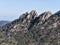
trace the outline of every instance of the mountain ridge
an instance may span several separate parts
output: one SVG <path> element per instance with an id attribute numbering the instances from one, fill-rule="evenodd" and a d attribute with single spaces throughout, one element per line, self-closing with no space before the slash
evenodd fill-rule
<path id="1" fill-rule="evenodd" d="M 59 40 L 60 40 L 60 38 L 59 37 L 60 35 L 59 35 L 60 34 L 60 11 L 57 12 L 57 13 L 53 14 L 49 11 L 43 13 L 38 16 L 37 12 L 35 10 L 32 10 L 30 13 L 27 12 L 21 15 L 19 18 L 10 23 L 3 26 L 2 26 L 2 30 L 1 31 L 5 37 L 6 41 L 8 41 L 9 44 L 11 44 L 9 43 L 10 39 L 12 40 L 12 39 L 15 39 L 13 40 L 14 45 L 59 45 L 60 44 Z M 14 41 L 16 41 L 14 42 Z M 5 42 L 4 43 L 5 43 Z M 16 43 L 15 43 L 16 42 Z"/>

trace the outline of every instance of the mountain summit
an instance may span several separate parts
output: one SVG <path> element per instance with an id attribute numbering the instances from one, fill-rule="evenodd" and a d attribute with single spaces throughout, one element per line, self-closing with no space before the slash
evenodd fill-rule
<path id="1" fill-rule="evenodd" d="M 60 45 L 60 11 L 59 11 L 54 14 L 53 14 L 49 11 L 43 13 L 38 16 L 37 12 L 34 10 L 33 10 L 29 13 L 27 12 L 23 14 L 17 19 L 8 24 L 5 25 L 1 27 L 1 31 L 0 31 L 3 35 L 2 36 L 4 40 L 1 41 L 0 39 L 0 44 L 3 45 L 1 44 L 12 45 Z M 1 37 L 0 36 L 0 38 L 1 38 Z M 2 43 L 2 41 L 3 41 L 3 42 Z"/>

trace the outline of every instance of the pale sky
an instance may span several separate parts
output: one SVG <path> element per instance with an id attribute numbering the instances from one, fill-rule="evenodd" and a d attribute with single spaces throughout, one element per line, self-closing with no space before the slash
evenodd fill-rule
<path id="1" fill-rule="evenodd" d="M 39 14 L 45 11 L 51 11 L 53 13 L 60 10 L 60 0 L 0 0 L 0 20 L 6 20 L 11 21 L 18 18 L 22 13 L 29 11 L 30 12 L 32 10 L 36 10 Z"/>

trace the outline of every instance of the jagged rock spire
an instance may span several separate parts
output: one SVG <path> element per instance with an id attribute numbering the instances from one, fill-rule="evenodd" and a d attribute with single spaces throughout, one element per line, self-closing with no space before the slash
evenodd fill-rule
<path id="1" fill-rule="evenodd" d="M 30 13 L 30 19 L 34 19 L 37 15 L 37 12 L 34 10 L 33 9 Z"/>
<path id="2" fill-rule="evenodd" d="M 48 12 L 44 12 L 42 19 L 43 20 L 45 20 L 49 18 L 52 14 L 49 10 Z"/>
<path id="3" fill-rule="evenodd" d="M 36 17 L 37 16 L 37 12 L 34 10 L 33 10 L 29 13 L 27 12 L 23 14 L 18 18 L 22 19 L 26 19 L 26 18 L 31 20 L 32 19 Z"/>
<path id="4" fill-rule="evenodd" d="M 29 13 L 33 16 L 37 15 L 37 12 L 34 10 L 33 10 Z"/>

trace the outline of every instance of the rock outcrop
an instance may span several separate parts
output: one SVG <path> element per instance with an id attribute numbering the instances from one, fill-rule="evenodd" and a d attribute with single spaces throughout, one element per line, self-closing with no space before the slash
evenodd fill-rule
<path id="1" fill-rule="evenodd" d="M 12 22 L 8 24 L 6 24 L 5 26 L 1 27 L 2 29 L 1 31 L 5 37 L 4 38 L 5 38 L 5 41 L 8 41 L 9 45 L 11 42 L 9 43 L 10 39 L 12 40 L 12 38 L 14 43 L 13 44 L 15 44 L 15 45 L 60 45 L 60 11 L 58 11 L 57 13 L 53 14 L 50 11 L 45 12 L 41 14 L 38 16 L 37 12 L 35 10 L 32 10 L 30 13 L 27 12 L 21 15 L 21 16 L 19 17 L 19 19 L 17 19 Z M 3 42 L 6 43 L 6 42 Z M 16 41 L 14 42 L 14 41 Z M 15 43 L 16 42 L 16 43 Z"/>
<path id="2" fill-rule="evenodd" d="M 44 14 L 42 18 L 42 20 L 46 20 L 52 15 L 51 12 L 47 11 L 49 12 L 44 12 Z"/>

